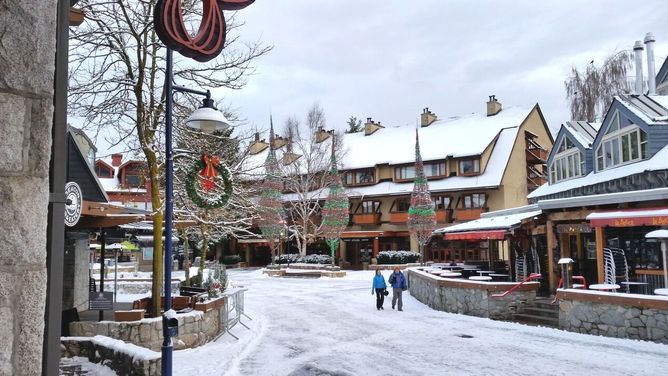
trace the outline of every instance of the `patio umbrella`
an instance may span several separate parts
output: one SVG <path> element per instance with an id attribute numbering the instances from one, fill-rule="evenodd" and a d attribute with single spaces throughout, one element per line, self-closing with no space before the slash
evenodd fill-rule
<path id="1" fill-rule="evenodd" d="M 138 246 L 135 244 L 127 240 L 124 240 L 124 241 L 120 243 L 123 247 L 124 250 L 133 251 L 138 251 L 140 250 Z"/>
<path id="2" fill-rule="evenodd" d="M 668 268 L 667 264 L 666 255 L 668 244 L 668 229 L 663 229 L 659 230 L 652 231 L 646 234 L 646 238 L 652 238 L 661 240 L 661 247 L 663 263 L 664 280 L 664 284 L 665 288 L 668 288 Z"/>
<path id="3" fill-rule="evenodd" d="M 108 250 L 121 250 L 123 249 L 123 245 L 119 243 L 114 243 L 109 245 L 108 246 L 107 244 L 105 248 Z"/>

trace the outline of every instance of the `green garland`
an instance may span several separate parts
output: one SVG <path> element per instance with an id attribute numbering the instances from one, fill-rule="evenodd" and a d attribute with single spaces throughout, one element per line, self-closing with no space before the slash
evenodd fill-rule
<path id="1" fill-rule="evenodd" d="M 186 191 L 188 196 L 196 206 L 207 209 L 213 209 L 222 207 L 228 202 L 232 194 L 233 186 L 229 170 L 226 165 L 222 162 L 215 167 L 224 185 L 223 193 L 215 200 L 206 199 L 198 193 L 198 184 L 200 171 L 204 170 L 206 166 L 204 160 L 200 159 L 193 164 L 186 177 Z"/>

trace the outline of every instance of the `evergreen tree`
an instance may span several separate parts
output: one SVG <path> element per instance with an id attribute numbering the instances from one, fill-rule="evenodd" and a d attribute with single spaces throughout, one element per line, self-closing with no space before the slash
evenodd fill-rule
<path id="1" fill-rule="evenodd" d="M 408 212 L 408 227 L 411 234 L 418 241 L 420 254 L 420 262 L 424 263 L 424 246 L 429 242 L 436 225 L 434 206 L 429 190 L 427 179 L 425 174 L 419 146 L 418 130 L 416 128 L 415 161 L 415 178 L 413 191 L 411 195 L 411 203 Z"/>
<path id="2" fill-rule="evenodd" d="M 348 129 L 344 132 L 347 133 L 355 133 L 359 132 L 363 130 L 362 121 L 353 116 L 351 116 L 347 122 Z"/>
<path id="3" fill-rule="evenodd" d="M 321 229 L 331 252 L 332 266 L 335 262 L 335 252 L 339 245 L 341 233 L 344 231 L 348 223 L 349 215 L 349 201 L 344 189 L 341 178 L 338 172 L 335 150 L 336 141 L 332 140 L 331 168 L 330 172 L 331 178 L 328 197 L 323 207 L 322 225 Z"/>

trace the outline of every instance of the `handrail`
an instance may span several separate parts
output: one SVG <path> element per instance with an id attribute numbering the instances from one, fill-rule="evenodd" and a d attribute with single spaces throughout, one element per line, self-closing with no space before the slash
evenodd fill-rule
<path id="1" fill-rule="evenodd" d="M 499 298 L 504 297 L 510 294 L 516 290 L 527 282 L 533 281 L 533 280 L 541 278 L 541 274 L 536 273 L 532 273 L 522 281 L 503 293 L 499 294 L 492 294 L 491 297 L 495 298 Z"/>

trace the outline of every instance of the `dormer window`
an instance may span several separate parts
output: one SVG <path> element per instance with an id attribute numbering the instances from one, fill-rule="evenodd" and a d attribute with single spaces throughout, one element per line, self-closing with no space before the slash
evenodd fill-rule
<path id="1" fill-rule="evenodd" d="M 584 159 L 580 151 L 568 137 L 564 137 L 557 150 L 558 153 L 554 157 L 550 166 L 550 181 L 553 183 L 581 176 L 583 175 L 585 170 Z"/>
<path id="2" fill-rule="evenodd" d="M 370 185 L 375 183 L 375 168 L 368 168 L 367 169 L 363 169 L 347 171 L 344 175 L 344 182 L 346 186 L 366 185 Z"/>
<path id="3" fill-rule="evenodd" d="M 137 163 L 127 165 L 123 170 L 122 177 L 122 186 L 129 188 L 140 188 L 144 186 L 144 175 L 143 170 L 141 165 Z"/>
<path id="4" fill-rule="evenodd" d="M 95 172 L 98 178 L 113 178 L 113 172 L 112 168 L 103 163 L 96 163 L 95 166 Z"/>
<path id="5" fill-rule="evenodd" d="M 480 159 L 468 159 L 459 161 L 459 175 L 475 175 L 480 173 Z"/>
<path id="6" fill-rule="evenodd" d="M 610 168 L 638 161 L 647 158 L 648 150 L 646 133 L 636 125 L 633 125 L 620 127 L 619 117 L 617 112 L 609 128 L 596 149 L 596 170 L 601 171 Z"/>
<path id="7" fill-rule="evenodd" d="M 427 178 L 438 177 L 446 177 L 446 168 L 445 161 L 435 161 L 431 162 L 424 162 L 424 173 Z M 412 164 L 403 166 L 395 167 L 395 180 L 410 180 L 415 179 L 416 175 L 415 166 Z"/>

